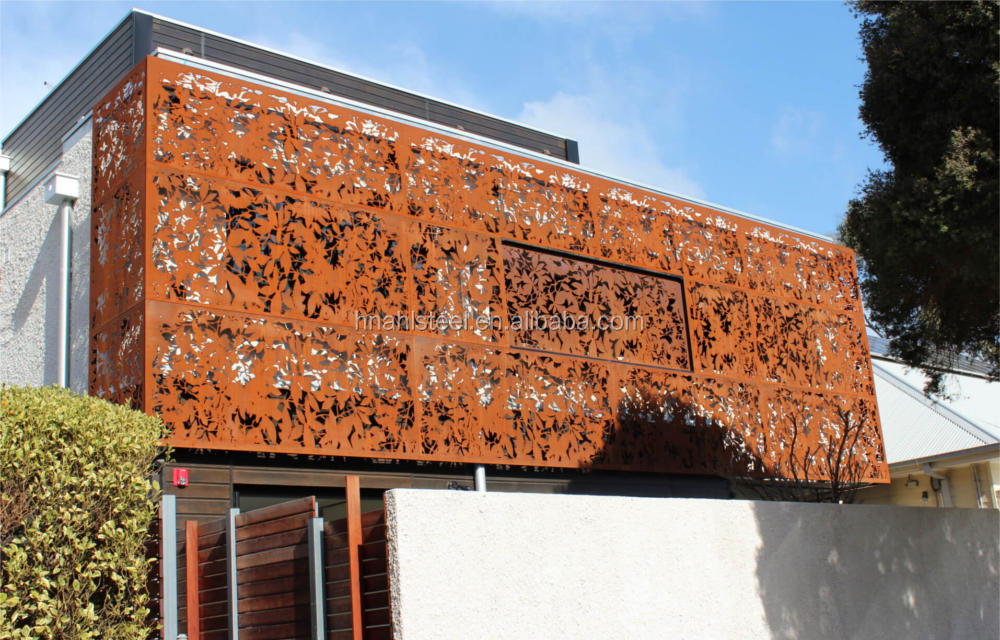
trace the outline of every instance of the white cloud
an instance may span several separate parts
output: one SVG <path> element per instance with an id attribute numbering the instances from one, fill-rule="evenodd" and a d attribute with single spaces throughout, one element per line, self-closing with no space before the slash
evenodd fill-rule
<path id="1" fill-rule="evenodd" d="M 793 154 L 810 151 L 816 145 L 823 122 L 822 114 L 814 111 L 790 107 L 785 107 L 772 127 L 770 140 L 772 149 L 780 154 Z"/>
<path id="2" fill-rule="evenodd" d="M 657 139 L 639 116 L 638 109 L 650 109 L 654 102 L 658 120 L 668 122 L 666 128 L 679 127 L 680 111 L 676 97 L 667 92 L 650 97 L 647 87 L 659 85 L 655 79 L 632 74 L 609 74 L 600 65 L 591 65 L 585 70 L 583 82 L 588 86 L 587 92 L 577 95 L 557 93 L 547 100 L 526 102 L 514 120 L 578 140 L 580 146 L 581 163 L 588 167 L 684 195 L 703 199 L 705 190 L 682 168 L 663 161 L 663 141 Z M 472 93 L 462 86 L 461 79 L 428 58 L 423 49 L 416 43 L 398 40 L 387 45 L 389 54 L 379 57 L 387 62 L 374 62 L 370 56 L 355 56 L 347 51 L 339 51 L 327 43 L 297 32 L 288 32 L 277 38 L 272 35 L 253 38 L 256 42 L 355 74 L 488 112 L 494 112 L 483 96 Z M 639 107 L 636 101 L 651 99 Z"/>
<path id="3" fill-rule="evenodd" d="M 703 199 L 706 195 L 701 185 L 682 167 L 663 160 L 663 150 L 667 142 L 654 137 L 647 126 L 634 114 L 623 108 L 617 92 L 607 93 L 596 91 L 580 95 L 556 94 L 547 101 L 525 103 L 518 120 L 533 126 L 575 139 L 579 142 L 581 165 L 622 178 L 636 181 L 674 193 Z"/>
<path id="4" fill-rule="evenodd" d="M 499 14 L 545 22 L 557 22 L 574 24 L 599 22 L 598 27 L 605 26 L 615 23 L 647 31 L 656 18 L 664 18 L 675 21 L 697 20 L 714 17 L 717 13 L 717 7 L 710 2 L 663 2 L 659 3 L 591 2 L 578 1 L 566 2 L 541 1 L 537 0 L 525 1 L 500 0 L 495 2 L 486 2 L 485 6 Z"/>
<path id="5" fill-rule="evenodd" d="M 259 35 L 250 40 L 279 51 L 292 54 L 355 75 L 365 77 L 377 82 L 424 94 L 476 109 L 489 110 L 483 99 L 452 80 L 453 75 L 429 60 L 422 47 L 414 42 L 398 39 L 383 45 L 377 62 L 370 54 L 370 50 L 361 50 L 354 52 L 338 50 L 324 41 L 294 31 L 285 33 L 276 38 L 272 35 Z"/>

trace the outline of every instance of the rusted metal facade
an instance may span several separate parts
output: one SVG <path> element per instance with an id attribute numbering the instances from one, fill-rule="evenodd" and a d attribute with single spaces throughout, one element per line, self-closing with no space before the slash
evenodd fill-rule
<path id="1" fill-rule="evenodd" d="M 829 478 L 832 447 L 861 466 L 866 482 L 887 479 L 853 254 L 843 247 L 577 171 L 317 100 L 159 59 L 147 58 L 95 108 L 91 391 L 159 413 L 172 428 L 174 447 L 492 464 L 785 477 Z M 586 325 L 550 330 L 516 320 L 568 314 L 589 319 Z M 602 328 L 604 317 L 643 317 L 642 327 Z"/>

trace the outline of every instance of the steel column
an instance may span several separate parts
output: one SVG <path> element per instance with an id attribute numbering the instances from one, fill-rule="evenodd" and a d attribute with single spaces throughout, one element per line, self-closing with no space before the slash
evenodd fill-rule
<path id="1" fill-rule="evenodd" d="M 308 543 L 310 575 L 309 574 L 311 627 L 313 640 L 324 640 L 326 636 L 325 611 L 325 586 L 323 544 L 324 519 L 320 517 L 315 517 L 308 520 Z"/>
<path id="2" fill-rule="evenodd" d="M 163 495 L 161 503 L 161 548 L 160 552 L 161 564 L 161 615 L 163 626 L 163 640 L 177 640 L 178 629 L 177 546 L 176 495 Z"/>
<path id="3" fill-rule="evenodd" d="M 237 558 L 236 519 L 240 512 L 239 508 L 232 508 L 227 511 L 226 534 L 227 572 L 227 592 L 229 627 L 229 640 L 238 640 L 239 634 L 238 592 L 237 581 Z"/>
<path id="4" fill-rule="evenodd" d="M 187 640 L 200 640 L 200 617 L 199 594 L 198 565 L 198 522 L 193 520 L 187 520 L 185 530 L 186 589 L 187 617 Z"/>

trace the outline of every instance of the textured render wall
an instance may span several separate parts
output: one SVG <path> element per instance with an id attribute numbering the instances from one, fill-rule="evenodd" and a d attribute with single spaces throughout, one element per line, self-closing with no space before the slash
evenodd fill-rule
<path id="1" fill-rule="evenodd" d="M 932 510 L 886 506 L 852 506 L 736 501 L 394 490 L 387 493 L 392 603 L 396 640 L 463 638 L 836 638 L 985 638 L 998 636 L 998 519 L 994 512 L 959 509 Z"/>
<path id="2" fill-rule="evenodd" d="M 0 382 L 22 385 L 40 386 L 57 383 L 57 359 L 59 294 L 59 260 L 58 207 L 44 202 L 42 181 L 0 215 L 0 337 Z M 86 393 L 88 389 L 89 325 L 91 151 L 92 141 L 90 125 L 86 125 L 67 141 L 57 170 L 80 178 L 80 199 L 75 203 L 72 221 L 73 255 L 71 290 L 71 343 L 70 386 L 74 391 Z"/>

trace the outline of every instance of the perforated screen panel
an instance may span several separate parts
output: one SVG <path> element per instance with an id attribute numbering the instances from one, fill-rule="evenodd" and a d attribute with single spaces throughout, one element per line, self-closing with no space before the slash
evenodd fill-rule
<path id="1" fill-rule="evenodd" d="M 887 478 L 853 256 L 848 249 L 572 169 L 212 72 L 151 58 L 139 65 L 95 110 L 92 390 L 163 415 L 177 447 L 459 462 L 789 477 L 819 479 L 837 476 L 847 459 L 855 481 Z"/>

